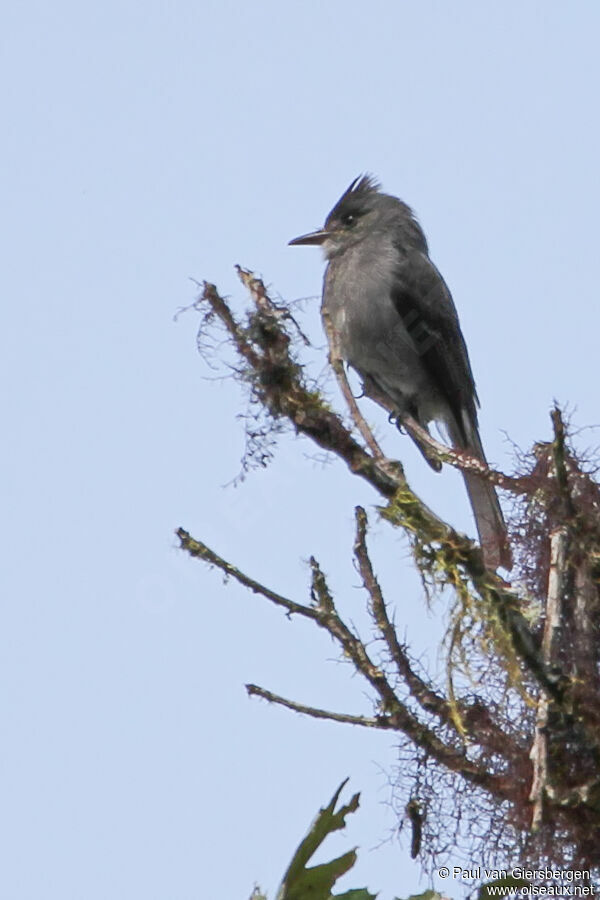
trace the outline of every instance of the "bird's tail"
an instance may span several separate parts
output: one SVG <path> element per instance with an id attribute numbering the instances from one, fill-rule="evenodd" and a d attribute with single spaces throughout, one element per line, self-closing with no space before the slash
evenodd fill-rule
<path id="1" fill-rule="evenodd" d="M 483 478 L 471 472 L 462 472 L 473 513 L 486 566 L 494 570 L 501 566 L 507 569 L 512 569 L 512 556 L 505 522 L 494 486 Z M 465 424 L 466 439 L 462 429 L 454 422 L 449 427 L 450 436 L 453 446 L 458 450 L 463 449 L 472 455 L 486 462 L 482 444 L 476 425 L 469 423 Z"/>

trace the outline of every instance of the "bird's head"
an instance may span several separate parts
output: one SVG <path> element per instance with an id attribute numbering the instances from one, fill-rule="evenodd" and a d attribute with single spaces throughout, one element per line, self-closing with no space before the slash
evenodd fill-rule
<path id="1" fill-rule="evenodd" d="M 354 180 L 328 215 L 323 228 L 290 240 L 289 245 L 322 245 L 326 257 L 330 259 L 379 230 L 386 231 L 401 220 L 412 219 L 411 209 L 400 200 L 380 192 L 380 186 L 371 175 L 365 174 Z"/>

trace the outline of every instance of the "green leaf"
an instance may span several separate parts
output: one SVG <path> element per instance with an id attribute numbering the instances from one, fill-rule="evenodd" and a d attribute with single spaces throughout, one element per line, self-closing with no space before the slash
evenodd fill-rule
<path id="1" fill-rule="evenodd" d="M 359 793 L 355 794 L 349 803 L 334 811 L 341 792 L 349 779 L 345 779 L 339 787 L 327 807 L 320 810 L 305 838 L 297 849 L 280 886 L 276 900 L 330 900 L 335 882 L 353 866 L 356 860 L 356 850 L 354 849 L 327 863 L 307 868 L 308 862 L 328 835 L 345 827 L 345 817 L 359 807 Z M 365 888 L 347 892 L 337 896 L 334 900 L 376 900 L 376 895 L 372 895 Z"/>
<path id="2" fill-rule="evenodd" d="M 365 887 L 361 889 L 355 889 L 339 894 L 333 895 L 332 900 L 375 900 L 376 896 L 371 894 Z"/>
<path id="3" fill-rule="evenodd" d="M 411 895 L 405 900 L 443 900 L 443 896 L 436 891 L 431 889 L 428 889 L 422 893 L 415 895 Z M 397 897 L 396 900 L 400 900 Z"/>

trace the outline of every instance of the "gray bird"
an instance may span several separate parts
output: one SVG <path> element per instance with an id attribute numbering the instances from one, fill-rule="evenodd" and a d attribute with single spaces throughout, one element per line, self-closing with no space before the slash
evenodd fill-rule
<path id="1" fill-rule="evenodd" d="M 433 419 L 444 425 L 453 446 L 485 461 L 477 420 L 478 400 L 467 350 L 452 297 L 439 271 L 430 260 L 426 238 L 410 207 L 395 197 L 382 193 L 378 183 L 368 174 L 354 180 L 327 217 L 324 228 L 289 241 L 291 245 L 306 244 L 321 245 L 328 262 L 324 278 L 322 313 L 328 316 L 343 358 L 360 376 L 365 394 L 387 409 L 401 427 L 403 416 L 410 415 L 425 429 Z M 501 565 L 510 570 L 512 562 L 503 515 L 493 486 L 475 474 L 463 473 L 486 563 L 493 570 Z M 427 458 L 427 449 L 417 444 Z M 428 458 L 435 469 L 441 468 Z"/>

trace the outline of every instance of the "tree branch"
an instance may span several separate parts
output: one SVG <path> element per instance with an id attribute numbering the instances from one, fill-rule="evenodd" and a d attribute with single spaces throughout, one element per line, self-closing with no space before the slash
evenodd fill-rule
<path id="1" fill-rule="evenodd" d="M 283 697 L 254 684 L 245 684 L 249 696 L 258 696 L 268 701 L 285 707 L 289 709 L 315 718 L 326 719 L 342 723 L 382 729 L 392 729 L 396 727 L 389 716 L 378 716 L 372 717 L 339 713 L 301 704 Z"/>
<path id="2" fill-rule="evenodd" d="M 568 534 L 565 528 L 557 528 L 550 537 L 551 547 L 550 570 L 546 607 L 546 614 L 542 644 L 542 653 L 547 665 L 551 666 L 556 656 L 556 643 L 559 636 L 562 619 L 562 602 L 565 586 L 565 567 L 567 555 Z M 548 794 L 549 783 L 548 762 L 548 720 L 550 701 L 544 693 L 539 699 L 536 720 L 535 735 L 530 755 L 533 765 L 533 778 L 529 799 L 533 802 L 532 830 L 537 831 L 542 826 L 545 799 Z"/>
<path id="3" fill-rule="evenodd" d="M 419 747 L 423 749 L 432 757 L 452 771 L 458 773 L 468 781 L 484 788 L 497 796 L 508 799 L 514 789 L 505 779 L 490 772 L 483 766 L 468 759 L 464 751 L 457 750 L 440 739 L 432 729 L 420 722 L 417 718 L 398 698 L 387 680 L 383 671 L 373 663 L 363 643 L 340 618 L 336 611 L 322 571 L 315 560 L 310 561 L 313 572 L 313 597 L 317 597 L 317 606 L 308 607 L 290 600 L 275 592 L 248 576 L 209 548 L 203 542 L 195 540 L 181 527 L 177 532 L 182 548 L 192 555 L 216 567 L 256 593 L 287 610 L 288 614 L 298 614 L 311 619 L 328 632 L 341 647 L 344 653 L 353 663 L 355 668 L 368 682 L 376 692 L 390 728 L 403 732 Z"/>
<path id="4" fill-rule="evenodd" d="M 323 311 L 322 318 L 327 335 L 330 349 L 329 360 L 334 372 L 341 391 L 347 404 L 354 422 L 374 457 L 379 458 L 384 458 L 384 454 L 360 411 L 348 382 L 339 345 L 339 337 L 332 324 L 330 315 L 327 311 Z"/>
<path id="5" fill-rule="evenodd" d="M 516 494 L 527 494 L 531 488 L 530 479 L 526 477 L 516 478 L 490 468 L 487 463 L 465 451 L 455 449 L 444 444 L 437 440 L 410 415 L 402 415 L 401 424 L 417 443 L 424 445 L 431 453 L 433 457 L 460 470 L 472 473 L 500 488 Z"/>
<path id="6" fill-rule="evenodd" d="M 275 592 L 248 576 L 235 566 L 223 558 L 201 541 L 192 538 L 190 534 L 181 527 L 176 532 L 181 542 L 181 549 L 185 550 L 193 557 L 201 559 L 210 565 L 216 567 L 245 587 L 261 595 L 275 604 L 286 609 L 289 615 L 296 614 L 318 621 L 319 615 L 317 610 L 295 602 Z"/>
<path id="7" fill-rule="evenodd" d="M 398 639 L 396 631 L 389 618 L 385 601 L 373 569 L 366 544 L 367 515 L 363 507 L 357 506 L 355 510 L 356 532 L 354 553 L 364 586 L 370 597 L 373 616 L 380 632 L 385 641 L 398 673 L 408 687 L 411 694 L 427 712 L 433 712 L 446 724 L 453 724 L 447 701 L 437 693 L 415 673 L 408 658 Z"/>
<path id="8" fill-rule="evenodd" d="M 355 508 L 356 533 L 354 553 L 364 586 L 370 597 L 372 614 L 376 624 L 388 648 L 392 660 L 400 677 L 407 686 L 410 693 L 425 711 L 437 715 L 442 723 L 459 731 L 463 736 L 465 729 L 457 728 L 456 714 L 447 699 L 438 693 L 414 671 L 408 656 L 399 641 L 395 627 L 389 618 L 384 597 L 373 569 L 366 544 L 366 534 L 368 521 L 365 509 L 359 506 Z M 515 759 L 519 752 L 513 741 L 494 724 L 490 717 L 486 717 L 485 723 L 487 744 L 493 744 L 498 754 Z M 475 707 L 458 702 L 456 706 L 470 734 L 473 730 L 472 724 L 480 718 Z M 479 743 L 476 733 L 474 739 Z"/>
<path id="9" fill-rule="evenodd" d="M 436 516 L 410 488 L 399 463 L 371 455 L 355 440 L 338 415 L 331 411 L 316 392 L 308 389 L 303 379 L 302 368 L 290 357 L 290 340 L 282 326 L 287 312 L 272 303 L 265 290 L 263 282 L 247 270 L 237 267 L 239 277 L 250 292 L 257 309 L 246 329 L 238 324 L 212 284 L 204 283 L 201 301 L 206 301 L 228 331 L 238 351 L 249 367 L 257 397 L 275 419 L 286 416 L 298 432 L 307 436 L 319 446 L 339 456 L 353 473 L 364 479 L 388 501 L 381 513 L 390 523 L 403 528 L 420 542 L 429 544 L 440 557 L 448 582 L 455 585 L 461 584 L 463 570 L 483 600 L 494 605 L 517 654 L 546 691 L 559 700 L 559 678 L 547 671 L 527 622 L 520 612 L 520 597 L 508 590 L 506 584 L 494 573 L 485 568 L 481 551 L 471 540 L 457 532 Z"/>

